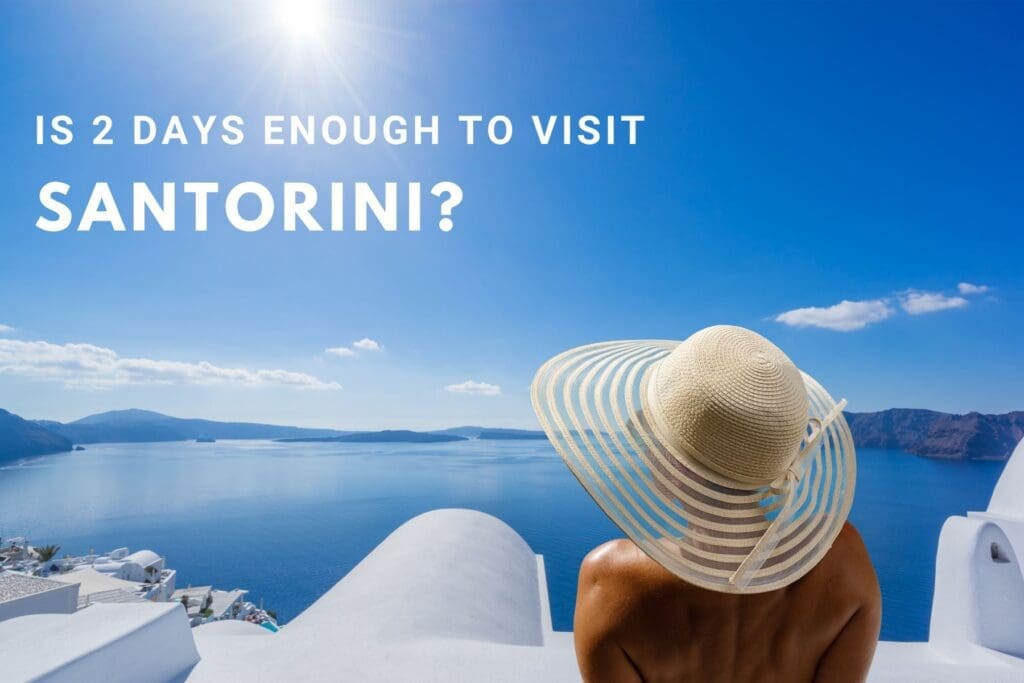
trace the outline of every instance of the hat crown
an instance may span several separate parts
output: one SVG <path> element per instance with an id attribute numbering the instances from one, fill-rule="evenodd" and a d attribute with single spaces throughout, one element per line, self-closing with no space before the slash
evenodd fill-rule
<path id="1" fill-rule="evenodd" d="M 721 325 L 701 329 L 679 345 L 657 365 L 652 387 L 659 420 L 670 433 L 681 441 L 689 454 L 720 475 L 744 484 L 766 484 L 783 475 L 792 463 L 808 428 L 808 398 L 801 372 L 784 352 L 759 334 L 741 327 Z"/>

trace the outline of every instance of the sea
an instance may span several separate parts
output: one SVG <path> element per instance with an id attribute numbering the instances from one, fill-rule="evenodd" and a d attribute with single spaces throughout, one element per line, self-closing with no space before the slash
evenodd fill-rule
<path id="1" fill-rule="evenodd" d="M 438 508 L 471 508 L 493 514 L 513 527 L 545 560 L 555 629 L 571 630 L 578 567 L 590 548 L 621 535 L 584 492 L 546 441 L 468 441 L 433 444 L 282 443 L 259 441 L 87 445 L 84 451 L 33 458 L 0 467 L 0 539 L 25 534 L 34 545 L 59 544 L 61 557 L 124 547 L 156 550 L 177 573 L 177 585 L 212 585 L 221 589 L 243 588 L 286 623 L 326 592 L 397 526 L 418 514 Z M 947 517 L 985 508 L 1004 463 L 941 461 L 890 450 L 858 450 L 859 473 L 851 519 L 865 540 L 880 580 L 883 596 L 883 640 L 922 640 L 927 639 L 937 539 Z"/>

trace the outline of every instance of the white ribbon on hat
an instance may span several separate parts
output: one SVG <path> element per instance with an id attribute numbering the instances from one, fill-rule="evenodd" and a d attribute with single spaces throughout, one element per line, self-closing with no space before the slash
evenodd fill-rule
<path id="1" fill-rule="evenodd" d="M 823 419 L 813 418 L 809 421 L 811 432 L 805 441 L 805 446 L 800 450 L 787 470 L 769 486 L 773 490 L 785 493 L 785 502 L 774 519 L 748 554 L 729 578 L 729 583 L 742 587 L 749 582 L 751 574 L 759 568 L 766 557 L 778 543 L 778 532 L 782 522 L 789 514 L 796 497 L 797 483 L 800 479 L 805 458 L 820 447 L 821 440 L 830 424 L 840 416 L 847 403 L 846 399 L 841 399 Z"/>

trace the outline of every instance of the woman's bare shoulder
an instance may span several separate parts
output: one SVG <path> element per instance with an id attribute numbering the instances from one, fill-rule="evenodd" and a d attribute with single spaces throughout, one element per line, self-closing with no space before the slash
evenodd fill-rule
<path id="1" fill-rule="evenodd" d="M 639 563 L 646 557 L 633 542 L 627 539 L 622 538 L 609 541 L 591 550 L 582 562 L 580 573 L 580 583 L 611 579 L 636 570 Z"/>
<path id="2" fill-rule="evenodd" d="M 649 591 L 661 591 L 667 585 L 690 586 L 651 558 L 629 539 L 617 539 L 603 544 L 592 550 L 585 558 L 580 569 L 579 584 L 581 591 L 600 586 L 606 591 L 619 592 L 621 598 L 639 602 Z"/>
<path id="3" fill-rule="evenodd" d="M 868 550 L 859 532 L 850 522 L 846 522 L 843 528 L 819 565 L 812 573 L 829 584 L 831 593 L 841 593 L 865 607 L 880 607 L 881 599 L 879 584 Z"/>
<path id="4" fill-rule="evenodd" d="M 847 521 L 833 543 L 832 547 L 826 557 L 838 552 L 837 559 L 841 559 L 845 563 L 865 564 L 871 568 L 871 562 L 868 550 L 859 532 L 853 524 Z"/>

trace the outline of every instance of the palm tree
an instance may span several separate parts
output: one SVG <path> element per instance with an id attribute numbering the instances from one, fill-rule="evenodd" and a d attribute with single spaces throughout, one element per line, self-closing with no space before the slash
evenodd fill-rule
<path id="1" fill-rule="evenodd" d="M 60 549 L 60 545 L 49 545 L 45 546 L 38 546 L 34 548 L 34 550 L 37 556 L 42 563 L 46 563 L 54 557 Z"/>

